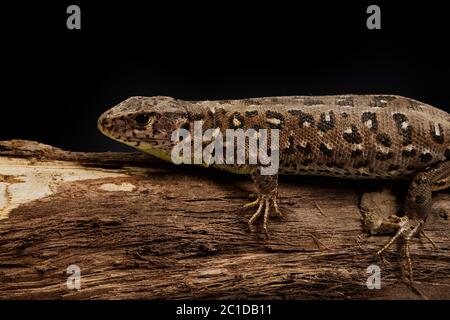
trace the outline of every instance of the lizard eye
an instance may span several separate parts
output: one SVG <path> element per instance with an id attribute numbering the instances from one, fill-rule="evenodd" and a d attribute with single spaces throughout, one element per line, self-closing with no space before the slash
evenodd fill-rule
<path id="1" fill-rule="evenodd" d="M 144 126 L 148 124 L 150 119 L 150 116 L 151 115 L 143 113 L 145 114 L 140 114 L 135 117 L 135 120 L 138 125 L 143 126 Z"/>

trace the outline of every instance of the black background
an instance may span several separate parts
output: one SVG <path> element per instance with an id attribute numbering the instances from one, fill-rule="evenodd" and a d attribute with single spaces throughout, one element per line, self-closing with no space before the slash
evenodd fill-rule
<path id="1" fill-rule="evenodd" d="M 287 95 L 316 95 L 354 93 L 381 93 L 405 95 L 450 111 L 450 100 L 448 87 L 450 72 L 450 14 L 443 1 L 362 1 L 358 2 L 328 1 L 255 3 L 223 2 L 167 2 L 156 4 L 151 1 L 72 1 L 1 3 L 1 107 L 0 139 L 29 139 L 76 151 L 127 150 L 125 146 L 110 140 L 97 131 L 96 120 L 102 112 L 130 96 L 137 95 L 166 95 L 184 99 L 216 99 Z M 366 9 L 371 3 L 381 6 L 382 30 L 366 29 Z M 66 25 L 66 9 L 71 3 L 81 6 L 81 30 L 67 30 Z"/>

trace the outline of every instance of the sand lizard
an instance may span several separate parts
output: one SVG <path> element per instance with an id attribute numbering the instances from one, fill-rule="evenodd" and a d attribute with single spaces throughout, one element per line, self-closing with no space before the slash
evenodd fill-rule
<path id="1" fill-rule="evenodd" d="M 279 151 L 280 155 L 279 174 L 296 175 L 321 175 L 346 178 L 407 179 L 411 181 L 405 205 L 406 217 L 393 217 L 390 222 L 396 224 L 397 234 L 378 252 L 379 256 L 400 236 L 404 236 L 410 276 L 412 280 L 412 270 L 409 249 L 409 239 L 416 234 L 423 234 L 423 225 L 431 210 L 431 192 L 447 188 L 450 184 L 450 114 L 427 104 L 409 98 L 393 95 L 340 95 L 336 96 L 300 96 L 255 98 L 236 100 L 204 101 L 186 101 L 165 97 L 131 97 L 103 114 L 98 121 L 98 127 L 107 136 L 160 158 L 170 161 L 171 150 L 175 143 L 171 141 L 171 133 L 178 128 L 192 129 L 193 120 L 203 120 L 203 128 L 242 129 L 276 128 L 280 130 Z M 252 175 L 257 192 L 257 200 L 245 206 L 258 208 L 249 221 L 249 226 L 264 212 L 264 227 L 266 231 L 270 208 L 280 214 L 277 202 L 278 175 L 266 176 L 259 174 L 258 165 L 212 165 L 235 173 Z"/>

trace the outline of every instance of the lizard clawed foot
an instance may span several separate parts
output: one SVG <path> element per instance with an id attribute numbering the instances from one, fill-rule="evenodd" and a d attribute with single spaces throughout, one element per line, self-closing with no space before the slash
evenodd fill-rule
<path id="1" fill-rule="evenodd" d="M 434 241 L 428 237 L 422 229 L 424 223 L 423 219 L 419 221 L 410 219 L 406 216 L 399 218 L 398 226 L 398 230 L 394 236 L 377 252 L 377 256 L 383 257 L 383 253 L 402 235 L 405 240 L 405 252 L 407 260 L 409 276 L 410 283 L 413 284 L 413 276 L 412 263 L 410 255 L 410 250 L 409 243 L 410 245 L 410 240 L 414 235 L 419 234 L 424 235 L 427 240 L 430 241 L 434 248 L 438 248 L 437 247 Z"/>
<path id="2" fill-rule="evenodd" d="M 283 216 L 278 206 L 276 195 L 258 195 L 256 200 L 244 205 L 244 208 L 258 207 L 256 211 L 249 220 L 248 224 L 251 231 L 251 227 L 254 223 L 259 217 L 262 213 L 264 207 L 264 214 L 263 225 L 264 231 L 268 236 L 268 228 L 267 230 L 271 204 L 278 215 Z"/>

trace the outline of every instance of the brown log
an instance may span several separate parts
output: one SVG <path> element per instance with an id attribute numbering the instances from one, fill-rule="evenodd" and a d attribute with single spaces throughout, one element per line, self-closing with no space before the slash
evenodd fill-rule
<path id="1" fill-rule="evenodd" d="M 281 177 L 279 189 L 280 205 L 285 214 L 284 219 L 273 217 L 269 225 L 270 239 L 266 238 L 259 225 L 250 233 L 246 223 L 253 211 L 240 209 L 254 188 L 247 177 L 197 167 L 176 166 L 140 153 L 82 153 L 70 152 L 29 141 L 13 140 L 0 142 L 0 203 L 2 207 L 0 225 L 0 299 L 245 299 L 419 299 L 423 298 L 450 299 L 450 253 L 449 246 L 450 222 L 445 211 L 450 207 L 450 195 L 445 192 L 436 193 L 433 214 L 428 220 L 425 229 L 440 249 L 433 251 L 426 239 L 413 239 L 411 245 L 416 290 L 409 287 L 405 279 L 405 260 L 400 242 L 387 251 L 385 263 L 374 255 L 391 236 L 369 236 L 363 229 L 359 200 L 364 192 L 380 190 L 383 185 L 393 186 L 395 190 L 405 190 L 407 184 L 382 181 L 357 181 L 310 177 Z M 381 289 L 369 290 L 366 285 L 368 267 L 374 263 L 381 268 Z M 81 289 L 73 290 L 67 288 L 67 267 L 75 264 L 81 269 Z"/>

